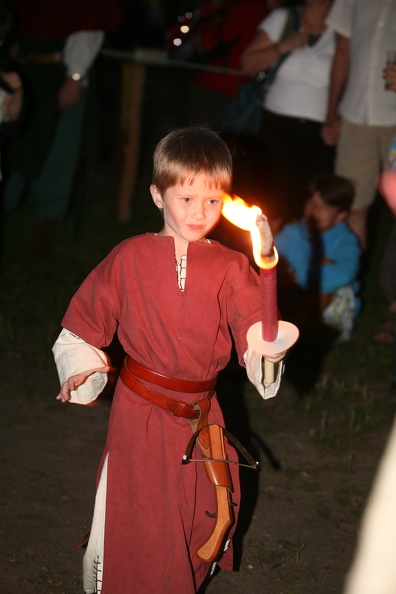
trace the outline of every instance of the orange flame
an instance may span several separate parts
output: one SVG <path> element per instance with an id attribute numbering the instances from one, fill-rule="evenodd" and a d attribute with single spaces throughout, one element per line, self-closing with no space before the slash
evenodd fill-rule
<path id="1" fill-rule="evenodd" d="M 267 269 L 276 266 L 278 259 L 278 255 L 274 247 L 274 257 L 263 257 L 261 247 L 261 237 L 259 229 L 257 225 L 257 217 L 263 214 L 261 209 L 257 206 L 248 206 L 246 202 L 241 198 L 237 196 L 233 198 L 227 194 L 223 194 L 223 204 L 222 213 L 224 217 L 237 227 L 250 232 L 252 241 L 254 259 L 258 267 Z"/>

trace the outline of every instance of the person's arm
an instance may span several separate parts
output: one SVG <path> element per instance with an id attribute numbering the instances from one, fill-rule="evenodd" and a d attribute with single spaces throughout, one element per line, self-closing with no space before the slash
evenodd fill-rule
<path id="1" fill-rule="evenodd" d="M 107 384 L 107 373 L 112 370 L 109 364 L 107 355 L 102 351 L 90 345 L 74 334 L 63 328 L 52 349 L 61 385 L 59 394 L 55 397 L 63 402 L 70 401 L 74 403 L 83 404 L 88 404 L 97 398 Z"/>
<path id="2" fill-rule="evenodd" d="M 303 32 L 297 32 L 278 43 L 274 42 L 265 31 L 259 31 L 250 44 L 241 55 L 241 69 L 249 73 L 258 72 L 267 69 L 276 63 L 282 55 L 286 54 L 296 49 L 304 47 L 307 42 L 307 35 Z"/>
<path id="3" fill-rule="evenodd" d="M 59 108 L 62 110 L 69 109 L 79 102 L 82 87 L 86 82 L 86 75 L 96 58 L 103 43 L 104 35 L 104 31 L 81 31 L 72 34 L 67 38 L 63 52 L 63 61 L 66 67 L 66 78 L 58 93 Z"/>
<path id="4" fill-rule="evenodd" d="M 337 252 L 332 258 L 332 263 L 322 263 L 320 267 L 319 280 L 320 278 L 320 293 L 325 294 L 332 294 L 342 287 L 349 285 L 356 280 L 359 271 L 361 251 L 359 247 L 358 242 L 354 235 L 342 241 Z"/>
<path id="5" fill-rule="evenodd" d="M 349 75 L 350 59 L 350 39 L 338 33 L 337 38 L 336 49 L 332 65 L 330 79 L 330 86 L 328 100 L 326 119 L 322 129 L 322 137 L 325 144 L 331 146 L 336 144 L 339 136 L 340 124 L 338 113 L 338 107 Z"/>
<path id="6" fill-rule="evenodd" d="M 306 228 L 303 221 L 298 222 L 285 225 L 281 231 L 274 237 L 274 243 L 279 255 L 278 270 L 278 286 L 279 290 L 284 290 L 293 285 L 301 286 L 306 278 L 309 266 L 309 262 L 302 256 L 304 243 L 303 239 L 306 232 Z M 303 233 L 300 229 L 303 224 Z"/>
<path id="7" fill-rule="evenodd" d="M 21 112 L 23 101 L 23 90 L 21 78 L 18 73 L 14 72 L 8 73 L 1 73 L 1 77 L 13 91 L 13 93 L 8 95 L 3 101 L 3 110 L 5 119 L 13 121 L 17 120 Z"/>
<path id="8" fill-rule="evenodd" d="M 396 526 L 396 515 L 395 510 L 396 500 L 396 423 L 395 421 L 377 470 L 375 478 L 363 517 L 354 559 L 345 583 L 344 594 L 393 594 L 396 590 L 396 540 L 395 536 Z"/>

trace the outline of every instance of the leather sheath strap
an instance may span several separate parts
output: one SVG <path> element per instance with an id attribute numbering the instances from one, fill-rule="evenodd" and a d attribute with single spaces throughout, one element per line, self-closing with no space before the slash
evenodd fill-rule
<path id="1" fill-rule="evenodd" d="M 131 389 L 134 393 L 176 416 L 191 419 L 198 419 L 200 416 L 200 407 L 195 403 L 188 403 L 181 401 L 172 399 L 160 393 L 153 390 L 139 380 L 144 380 L 167 389 L 180 392 L 193 393 L 198 393 L 209 392 L 204 400 L 211 398 L 216 382 L 217 377 L 204 381 L 191 381 L 168 377 L 157 373 L 147 368 L 135 361 L 129 356 L 127 356 L 121 369 L 120 374 L 120 378 L 127 387 Z"/>

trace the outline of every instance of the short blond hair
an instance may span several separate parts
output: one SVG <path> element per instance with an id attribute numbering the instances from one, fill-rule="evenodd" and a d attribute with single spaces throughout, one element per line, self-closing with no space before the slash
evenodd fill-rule
<path id="1" fill-rule="evenodd" d="M 186 183 L 191 184 L 199 174 L 205 174 L 208 178 L 210 185 L 217 187 L 228 193 L 231 191 L 232 177 L 232 156 L 226 144 L 217 133 L 205 127 L 195 126 L 176 129 L 160 140 L 154 151 L 152 183 L 156 186 L 160 193 L 164 193 L 168 188 L 180 183 Z"/>

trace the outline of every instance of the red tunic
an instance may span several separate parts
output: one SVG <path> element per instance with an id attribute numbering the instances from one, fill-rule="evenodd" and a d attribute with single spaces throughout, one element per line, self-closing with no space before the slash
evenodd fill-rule
<path id="1" fill-rule="evenodd" d="M 230 327 L 240 358 L 247 349 L 246 334 L 249 327 L 260 319 L 260 293 L 258 276 L 251 268 L 246 257 L 214 241 L 189 243 L 185 291 L 178 289 L 173 238 L 147 234 L 124 241 L 91 273 L 73 298 L 62 322 L 63 326 L 97 348 L 102 348 L 110 343 L 116 330 L 126 353 L 144 365 L 162 374 L 192 380 L 205 380 L 217 374 L 228 363 L 232 344 Z M 180 464 L 191 433 L 191 427 L 186 419 L 175 417 L 131 392 L 120 380 L 115 391 L 104 455 L 108 455 L 108 474 L 102 594 L 120 594 L 124 592 L 137 592 L 141 594 L 192 594 L 199 588 L 210 566 L 200 561 L 194 553 L 211 532 L 214 520 L 204 513 L 215 511 L 214 488 L 207 479 L 201 463 Z M 209 418 L 210 423 L 225 424 L 218 402 L 214 396 Z M 237 466 L 230 465 L 233 478 L 233 501 L 239 505 L 240 496 Z M 220 564 L 224 569 L 232 570 L 232 549 L 224 554 Z M 192 402 L 203 396 L 173 393 L 171 397 Z M 237 459 L 234 450 L 227 445 L 228 458 Z"/>

